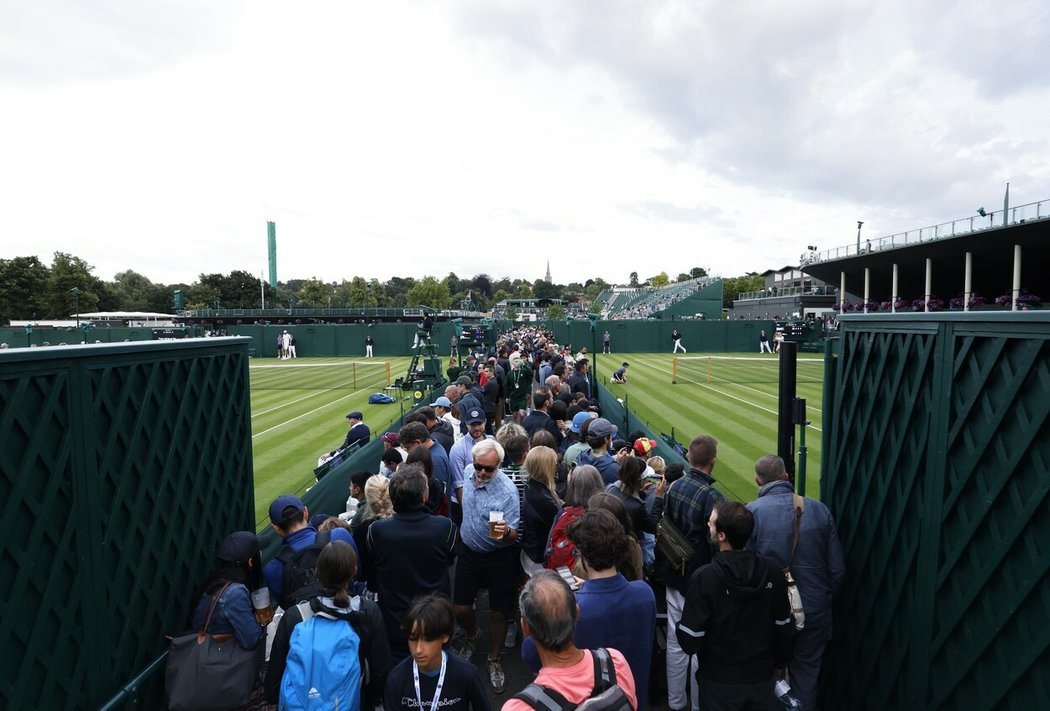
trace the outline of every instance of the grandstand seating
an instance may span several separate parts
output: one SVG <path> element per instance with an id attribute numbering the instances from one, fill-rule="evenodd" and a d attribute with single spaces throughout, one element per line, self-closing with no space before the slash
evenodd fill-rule
<path id="1" fill-rule="evenodd" d="M 709 276 L 672 284 L 662 287 L 616 288 L 603 291 L 595 300 L 602 306 L 604 317 L 610 320 L 643 319 L 656 316 L 667 307 L 691 295 L 721 278 Z"/>

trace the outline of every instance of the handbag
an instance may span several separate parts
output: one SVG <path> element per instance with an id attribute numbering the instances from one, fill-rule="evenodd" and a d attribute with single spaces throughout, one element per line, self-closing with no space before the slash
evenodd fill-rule
<path id="1" fill-rule="evenodd" d="M 212 599 L 203 626 L 199 631 L 175 637 L 171 641 L 165 672 L 165 678 L 168 707 L 173 711 L 203 711 L 232 708 L 246 704 L 249 700 L 258 672 L 258 650 L 248 650 L 241 647 L 231 633 L 209 634 L 208 629 L 212 615 L 222 595 L 231 584 L 227 583 Z"/>
<path id="2" fill-rule="evenodd" d="M 665 513 L 657 526 L 656 541 L 657 548 L 673 569 L 683 576 L 687 575 L 687 570 L 696 553 L 695 549 L 690 542 L 671 521 Z"/>
<path id="3" fill-rule="evenodd" d="M 800 535 L 800 526 L 801 518 L 804 512 L 804 498 L 794 493 L 794 509 L 795 513 L 792 545 L 787 564 L 783 569 L 787 586 L 788 599 L 797 632 L 804 629 L 805 615 L 799 590 L 791 572 L 791 566 Z"/>

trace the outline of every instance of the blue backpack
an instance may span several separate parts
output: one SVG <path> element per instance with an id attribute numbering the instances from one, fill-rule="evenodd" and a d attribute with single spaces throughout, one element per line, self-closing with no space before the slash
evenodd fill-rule
<path id="1" fill-rule="evenodd" d="M 362 671 L 359 655 L 362 639 L 351 621 L 335 618 L 323 612 L 314 613 L 308 601 L 296 605 L 304 619 L 293 628 L 286 667 L 280 684 L 279 711 L 360 711 Z"/>
<path id="2" fill-rule="evenodd" d="M 373 393 L 368 400 L 369 404 L 390 404 L 395 402 L 395 398 L 385 393 Z"/>

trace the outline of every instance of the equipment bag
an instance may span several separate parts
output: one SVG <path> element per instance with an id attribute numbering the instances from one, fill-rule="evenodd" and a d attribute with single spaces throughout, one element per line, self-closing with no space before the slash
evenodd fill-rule
<path id="1" fill-rule="evenodd" d="M 373 393 L 368 400 L 369 404 L 390 404 L 396 401 L 394 397 L 384 393 Z"/>
<path id="2" fill-rule="evenodd" d="M 548 711 L 552 709 L 586 711 L 636 711 L 625 691 L 617 684 L 615 670 L 609 650 L 601 648 L 591 651 L 594 667 L 595 683 L 590 696 L 576 706 L 555 690 L 532 682 L 521 692 L 513 697 L 524 702 L 534 709 Z"/>

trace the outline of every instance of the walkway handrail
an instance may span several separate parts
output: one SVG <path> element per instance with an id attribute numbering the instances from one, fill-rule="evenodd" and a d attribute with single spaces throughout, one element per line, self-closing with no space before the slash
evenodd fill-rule
<path id="1" fill-rule="evenodd" d="M 917 229 L 885 236 L 863 239 L 859 245 L 855 244 L 806 254 L 802 258 L 800 266 L 852 257 L 869 253 L 964 235 L 990 229 L 1050 218 L 1050 198 L 1039 201 L 1009 208 L 1004 220 L 1003 210 L 987 212 L 983 215 L 975 215 Z"/>
<path id="2" fill-rule="evenodd" d="M 99 711 L 113 711 L 123 704 L 130 703 L 137 706 L 139 702 L 138 696 L 139 688 L 159 670 L 164 668 L 169 652 L 165 651 L 118 691 L 115 695 L 99 708 Z"/>

